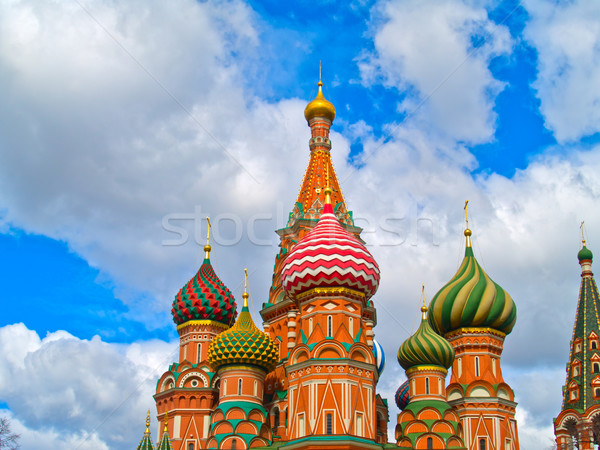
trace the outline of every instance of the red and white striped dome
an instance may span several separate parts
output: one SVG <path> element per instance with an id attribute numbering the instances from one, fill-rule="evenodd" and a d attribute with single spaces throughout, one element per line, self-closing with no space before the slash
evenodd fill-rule
<path id="1" fill-rule="evenodd" d="M 282 286 L 291 298 L 316 287 L 344 287 L 363 293 L 368 298 L 374 294 L 378 287 L 380 276 L 379 267 L 371 254 L 358 239 L 343 228 L 334 214 L 331 204 L 325 204 L 322 215 L 314 229 L 298 242 L 287 258 L 282 271 Z"/>

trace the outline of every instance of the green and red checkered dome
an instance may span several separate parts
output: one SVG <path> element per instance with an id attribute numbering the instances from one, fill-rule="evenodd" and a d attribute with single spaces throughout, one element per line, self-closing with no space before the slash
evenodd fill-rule
<path id="1" fill-rule="evenodd" d="M 173 302 L 172 314 L 174 322 L 178 325 L 195 320 L 207 320 L 219 322 L 228 326 L 235 322 L 236 314 L 236 304 L 233 295 L 216 274 L 210 262 L 209 258 L 205 258 L 200 268 L 195 276 L 180 289 Z"/>

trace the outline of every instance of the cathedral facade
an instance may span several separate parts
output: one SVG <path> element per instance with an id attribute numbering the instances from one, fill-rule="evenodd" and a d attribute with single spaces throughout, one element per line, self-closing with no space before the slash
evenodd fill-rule
<path id="1" fill-rule="evenodd" d="M 465 258 L 456 275 L 436 294 L 427 308 L 423 295 L 422 322 L 417 332 L 400 345 L 398 360 L 409 378 L 399 389 L 395 400 L 402 411 L 395 420 L 395 442 L 388 442 L 389 403 L 377 393 L 377 384 L 386 359 L 374 335 L 377 317 L 374 299 L 380 280 L 379 266 L 366 247 L 344 199 L 332 164 L 329 132 L 336 113 L 334 106 L 324 98 L 320 80 L 316 98 L 305 108 L 305 117 L 311 130 L 308 167 L 285 228 L 276 231 L 280 238 L 268 300 L 260 311 L 264 332 L 257 327 L 247 306 L 248 293 L 244 290 L 241 313 L 232 294 L 212 268 L 208 235 L 204 260 L 198 272 L 175 296 L 172 313 L 180 339 L 179 357 L 158 380 L 155 397 L 160 436 L 159 448 L 177 450 L 262 448 L 347 450 L 397 448 L 418 449 L 519 450 L 513 391 L 503 379 L 500 361 L 504 339 L 516 323 L 516 308 L 512 298 L 481 269 L 473 254 L 467 220 Z M 148 427 L 139 448 L 153 448 Z M 452 370 L 448 386 L 446 379 L 450 366 Z"/>

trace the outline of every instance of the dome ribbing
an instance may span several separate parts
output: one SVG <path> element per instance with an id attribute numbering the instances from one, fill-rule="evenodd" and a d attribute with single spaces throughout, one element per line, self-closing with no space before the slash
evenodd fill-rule
<path id="1" fill-rule="evenodd" d="M 487 275 L 475 258 L 470 244 L 469 235 L 467 235 L 467 245 L 464 258 L 460 267 L 452 279 L 436 294 L 431 302 L 429 320 L 435 331 L 442 335 L 464 327 L 488 327 L 507 334 L 511 332 L 516 322 L 516 306 L 510 295 Z"/>
<path id="2" fill-rule="evenodd" d="M 453 347 L 442 337 L 431 328 L 427 319 L 427 308 L 423 305 L 422 310 L 423 313 L 421 323 L 415 334 L 414 334 L 401 344 L 398 353 L 398 362 L 406 371 L 412 367 L 422 365 L 432 365 L 441 366 L 447 369 L 453 364 L 455 354 Z"/>
<path id="3" fill-rule="evenodd" d="M 369 298 L 375 293 L 378 287 L 380 276 L 379 267 L 371 254 L 359 240 L 344 229 L 333 213 L 332 205 L 325 203 L 323 213 L 316 226 L 300 240 L 289 254 L 282 270 L 282 285 L 289 296 L 293 298 L 311 289 L 319 287 L 342 287 L 357 291 Z"/>

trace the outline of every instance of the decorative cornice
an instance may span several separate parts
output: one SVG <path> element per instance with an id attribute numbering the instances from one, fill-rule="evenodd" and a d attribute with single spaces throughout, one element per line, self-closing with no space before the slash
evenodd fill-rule
<path id="1" fill-rule="evenodd" d="M 225 330 L 229 328 L 229 326 L 225 324 L 216 321 L 210 320 L 191 320 L 181 324 L 176 327 L 177 331 L 181 330 L 187 327 L 195 325 L 202 326 L 213 326 Z"/>
<path id="2" fill-rule="evenodd" d="M 319 295 L 325 295 L 329 296 L 338 295 L 347 295 L 353 297 L 365 298 L 365 294 L 357 290 L 341 287 L 321 287 L 317 288 L 313 288 L 307 291 L 296 296 L 297 300 L 301 300 L 305 298 L 314 296 Z"/>
<path id="3" fill-rule="evenodd" d="M 408 376 L 416 372 L 420 372 L 433 371 L 442 373 L 445 376 L 448 372 L 448 370 L 441 366 L 433 365 L 418 365 L 420 366 L 415 366 L 410 368 L 406 371 L 406 375 Z"/>
<path id="4" fill-rule="evenodd" d="M 444 337 L 448 339 L 454 338 L 462 335 L 471 334 L 490 334 L 501 338 L 505 338 L 506 333 L 500 331 L 492 328 L 486 327 L 463 327 L 445 334 Z"/>

